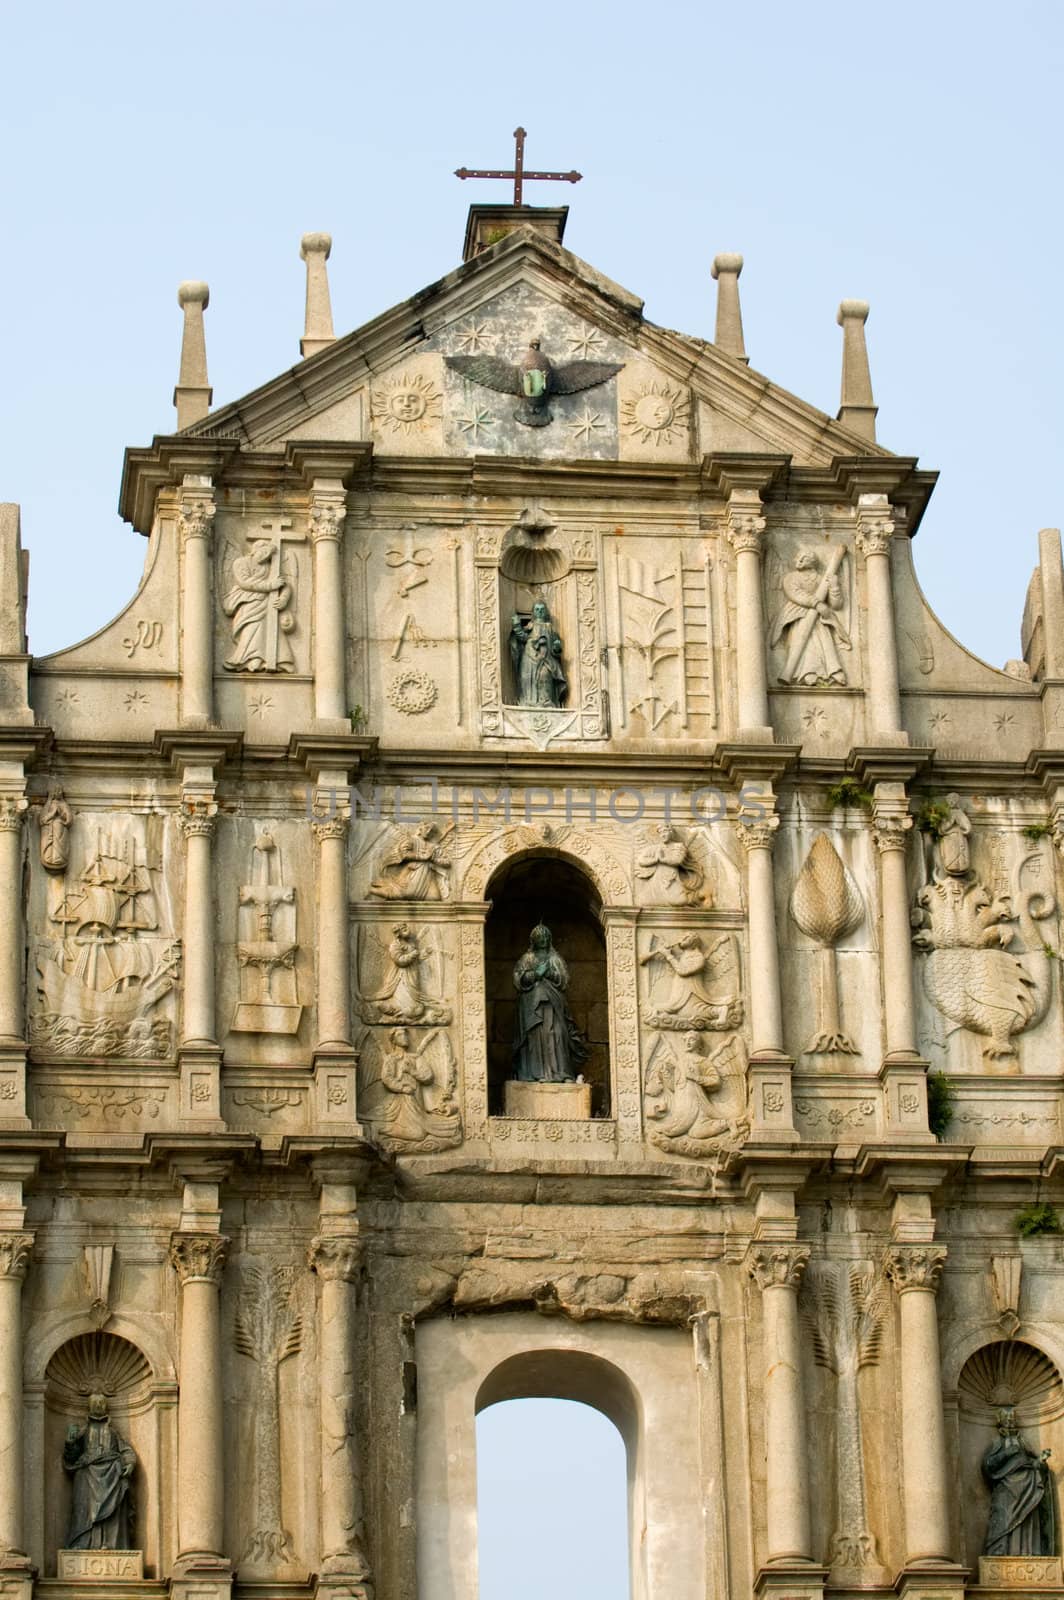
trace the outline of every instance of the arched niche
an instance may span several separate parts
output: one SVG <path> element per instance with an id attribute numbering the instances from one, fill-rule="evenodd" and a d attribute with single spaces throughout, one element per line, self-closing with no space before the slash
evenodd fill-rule
<path id="1" fill-rule="evenodd" d="M 107 1397 L 112 1426 L 132 1447 L 138 1457 L 132 1480 L 132 1548 L 143 1550 L 145 1577 L 163 1577 L 168 1566 L 173 1524 L 164 1477 L 164 1464 L 173 1462 L 176 1449 L 176 1385 L 158 1381 L 144 1352 L 130 1340 L 108 1331 L 80 1332 L 57 1346 L 44 1371 L 40 1464 L 43 1480 L 38 1559 L 46 1576 L 56 1577 L 58 1550 L 66 1547 L 71 1501 L 71 1484 L 63 1465 L 63 1446 L 68 1427 L 85 1424 L 89 1395 L 100 1392 Z"/>
<path id="2" fill-rule="evenodd" d="M 590 1054 L 579 1070 L 592 1087 L 592 1116 L 610 1116 L 609 1013 L 606 938 L 601 918 L 601 901 L 593 880 L 575 861 L 544 849 L 511 857 L 496 870 L 486 889 L 490 907 L 485 926 L 485 985 L 487 1024 L 489 1113 L 502 1113 L 504 1084 L 511 1076 L 516 1004 L 513 974 L 516 963 L 528 948 L 531 929 L 541 920 L 551 930 L 554 947 L 565 960 L 569 973 L 568 1003 L 575 1023 L 588 1043 Z"/>
<path id="3" fill-rule="evenodd" d="M 998 1415 L 1003 1408 L 1013 1408 L 1019 1430 L 1030 1449 L 1037 1455 L 1044 1449 L 1052 1450 L 1051 1462 L 1058 1464 L 1064 1454 L 1064 1382 L 1055 1361 L 1037 1346 L 1023 1339 L 999 1339 L 977 1347 L 966 1359 L 957 1380 L 960 1469 L 958 1488 L 963 1562 L 974 1569 L 984 1544 L 990 1507 L 990 1492 L 982 1473 L 983 1455 L 998 1437 Z"/>
<path id="4" fill-rule="evenodd" d="M 709 1447 L 707 1412 L 687 1331 L 603 1322 L 569 1323 L 521 1311 L 429 1320 L 416 1327 L 418 1417 L 415 1480 L 419 1600 L 477 1600 L 476 1472 L 476 1418 L 478 1410 L 505 1398 L 544 1396 L 579 1400 L 600 1410 L 616 1424 L 625 1441 L 628 1462 L 631 1600 L 705 1600 L 707 1559 L 716 1565 L 724 1552 L 713 1549 L 702 1501 L 702 1451 Z"/>

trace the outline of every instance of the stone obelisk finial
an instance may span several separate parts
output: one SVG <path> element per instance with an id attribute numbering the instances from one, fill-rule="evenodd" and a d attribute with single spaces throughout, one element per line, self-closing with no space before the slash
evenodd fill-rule
<path id="1" fill-rule="evenodd" d="M 335 341 L 326 263 L 331 251 L 331 235 L 321 232 L 304 234 L 301 242 L 300 255 L 306 263 L 306 303 L 304 335 L 300 342 L 301 353 L 305 358 L 314 355 Z"/>
<path id="2" fill-rule="evenodd" d="M 875 420 L 877 408 L 874 402 L 864 327 L 869 311 L 868 303 L 856 300 L 843 300 L 838 308 L 837 320 L 843 331 L 843 354 L 840 407 L 836 418 L 866 440 L 876 442 Z"/>
<path id="3" fill-rule="evenodd" d="M 179 378 L 172 400 L 177 410 L 177 426 L 178 432 L 208 415 L 212 394 L 208 379 L 203 314 L 209 302 L 208 284 L 202 282 L 188 281 L 178 285 L 178 303 L 183 308 L 184 320 Z"/>
<path id="4" fill-rule="evenodd" d="M 714 258 L 711 275 L 718 283 L 715 341 L 718 348 L 748 365 L 748 358 L 745 351 L 738 281 L 743 265 L 743 256 L 732 253 L 721 253 Z"/>

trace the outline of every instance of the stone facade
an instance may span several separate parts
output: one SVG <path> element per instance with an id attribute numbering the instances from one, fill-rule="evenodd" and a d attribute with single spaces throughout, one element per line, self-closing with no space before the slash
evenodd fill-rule
<path id="1" fill-rule="evenodd" d="M 1064 846 L 1064 571 L 1059 534 L 1043 532 L 1023 626 L 1024 659 L 998 671 L 967 654 L 926 608 L 909 554 L 935 476 L 876 444 L 860 304 L 846 301 L 842 419 L 833 421 L 749 369 L 742 344 L 737 257 L 717 259 L 722 311 L 715 345 L 652 326 L 637 299 L 564 250 L 556 212 L 540 227 L 513 226 L 431 289 L 345 338 L 332 337 L 323 235 L 307 236 L 308 325 L 300 367 L 212 414 L 202 333 L 206 286 L 186 284 L 179 431 L 127 452 L 120 505 L 148 546 L 143 583 L 122 615 L 90 639 L 43 659 L 28 656 L 17 509 L 0 507 L 0 1530 L 0 1585 L 28 1599 L 38 1579 L 215 1600 L 243 1587 L 266 1600 L 319 1593 L 359 1600 L 475 1600 L 475 1411 L 505 1397 L 548 1393 L 596 1404 L 619 1425 L 630 1452 L 633 1600 L 886 1590 L 937 1600 L 977 1581 L 991 1502 L 979 1465 L 1010 1405 L 1031 1448 L 1064 1456 L 1064 1262 L 1057 1232 L 1020 1237 L 1016 1217 L 1064 1201 L 1060 853 Z M 570 964 L 569 1006 L 589 1049 L 580 1087 L 511 1083 L 514 962 L 541 918 Z M 70 1552 L 62 1440 L 98 1389 L 135 1456 L 132 1551 Z M 510 638 L 547 604 L 565 692 L 522 701 Z M 1060 1584 L 1059 1566 L 1029 1553 L 984 1557 L 982 1588 L 1002 1594 Z"/>

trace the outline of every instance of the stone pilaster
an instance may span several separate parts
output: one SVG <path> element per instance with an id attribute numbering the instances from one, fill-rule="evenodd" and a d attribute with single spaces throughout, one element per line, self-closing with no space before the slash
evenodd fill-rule
<path id="1" fill-rule="evenodd" d="M 319 720 L 344 722 L 345 727 L 350 727 L 345 678 L 344 584 L 341 560 L 341 541 L 347 512 L 345 491 L 340 481 L 318 480 L 313 484 L 309 521 L 314 563 L 314 645 L 315 713 Z"/>
<path id="2" fill-rule="evenodd" d="M 230 1240 L 216 1232 L 179 1230 L 171 1235 L 169 1259 L 180 1281 L 180 1387 L 178 1417 L 178 1554 L 174 1580 L 175 1592 L 181 1579 L 187 1600 L 202 1592 L 205 1600 L 228 1596 L 232 1569 L 224 1554 L 225 1494 L 220 1309 L 220 1287 Z"/>
<path id="3" fill-rule="evenodd" d="M 902 727 L 891 562 L 891 547 L 898 517 L 883 494 L 862 494 L 858 498 L 856 543 L 865 560 L 867 595 L 866 619 L 868 672 L 867 735 L 869 742 L 895 744 L 908 742 Z"/>
<path id="4" fill-rule="evenodd" d="M 28 1126 L 26 1100 L 26 1051 L 23 991 L 24 918 L 22 900 L 22 835 L 27 802 L 23 796 L 5 796 L 0 801 L 0 1001 L 0 1122 L 7 1126 Z"/>
<path id="5" fill-rule="evenodd" d="M 32 1590 L 33 1569 L 25 1551 L 24 1507 L 24 1457 L 22 1289 L 32 1255 L 33 1234 L 13 1231 L 0 1233 L 0 1589 L 6 1595 L 28 1600 Z"/>
<path id="6" fill-rule="evenodd" d="M 216 923 L 213 886 L 213 842 L 217 807 L 213 799 L 185 800 L 189 808 L 178 820 L 186 845 L 184 916 L 182 947 L 182 1034 L 179 1052 L 181 1071 L 180 1105 L 182 1121 L 221 1129 L 220 1069 L 221 1052 L 216 1039 L 215 978 Z"/>
<path id="7" fill-rule="evenodd" d="M 903 784 L 881 782 L 875 785 L 873 808 L 873 836 L 880 860 L 882 979 L 884 1010 L 886 1058 L 910 1061 L 916 1056 L 910 913 L 906 865 L 907 837 L 912 825 Z"/>
<path id="8" fill-rule="evenodd" d="M 320 1281 L 319 1334 L 321 1533 L 321 1573 L 317 1592 L 335 1594 L 338 1600 L 372 1600 L 371 1573 L 365 1545 L 362 1472 L 356 1420 L 359 1358 L 355 1326 L 358 1284 L 362 1265 L 361 1243 L 357 1233 L 317 1235 L 310 1248 L 307 1262 Z"/>
<path id="9" fill-rule="evenodd" d="M 740 738 L 771 740 L 772 736 L 769 720 L 764 609 L 762 590 L 762 560 L 763 538 L 766 525 L 760 493 L 755 489 L 735 489 L 730 493 L 726 516 L 726 535 L 734 550 L 736 562 L 735 653 L 737 684 L 738 733 Z"/>
<path id="10" fill-rule="evenodd" d="M 317 1039 L 314 1055 L 316 1082 L 316 1109 L 319 1123 L 344 1125 L 344 1131 L 357 1132 L 355 1057 L 351 1041 L 350 1000 L 350 962 L 346 848 L 350 820 L 337 809 L 337 814 L 316 820 L 311 824 L 318 844 L 317 944 Z"/>
<path id="11" fill-rule="evenodd" d="M 889 1247 L 884 1258 L 884 1273 L 899 1295 L 900 1334 L 899 1365 L 901 1396 L 901 1425 L 906 1567 L 950 1561 L 949 1497 L 951 1490 L 947 1468 L 936 1300 L 936 1293 L 946 1257 L 946 1247 L 930 1243 L 894 1244 Z"/>
<path id="12" fill-rule="evenodd" d="M 180 495 L 177 524 L 181 547 L 182 570 L 181 604 L 182 624 L 181 688 L 182 720 L 185 725 L 204 727 L 210 725 L 213 715 L 212 531 L 215 512 L 215 504 L 210 477 L 186 474 Z"/>
<path id="13" fill-rule="evenodd" d="M 811 1252 L 807 1245 L 783 1242 L 753 1242 L 748 1251 L 745 1264 L 747 1275 L 762 1293 L 763 1396 L 766 1463 L 765 1496 L 766 1532 L 765 1566 L 791 1567 L 812 1562 L 807 1449 L 802 1383 L 798 1291 Z"/>

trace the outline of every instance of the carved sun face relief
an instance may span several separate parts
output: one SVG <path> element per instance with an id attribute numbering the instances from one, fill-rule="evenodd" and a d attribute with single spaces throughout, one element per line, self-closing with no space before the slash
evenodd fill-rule
<path id="1" fill-rule="evenodd" d="M 672 442 L 674 435 L 685 434 L 689 421 L 689 399 L 683 392 L 662 381 L 653 380 L 643 385 L 640 392 L 622 402 L 622 426 L 642 443 L 663 444 Z"/>
<path id="2" fill-rule="evenodd" d="M 372 393 L 372 414 L 378 425 L 394 434 L 409 437 L 413 434 L 427 431 L 431 423 L 440 417 L 442 410 L 442 396 L 431 381 L 421 374 L 400 373 L 399 375 L 375 387 Z"/>

